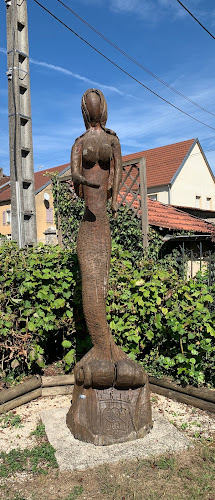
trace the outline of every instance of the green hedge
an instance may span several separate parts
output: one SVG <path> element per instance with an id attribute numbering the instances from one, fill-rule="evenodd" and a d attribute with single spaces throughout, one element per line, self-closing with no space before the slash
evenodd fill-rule
<path id="1" fill-rule="evenodd" d="M 189 382 L 198 385 L 206 382 L 214 385 L 215 344 L 214 313 L 210 307 L 213 301 L 214 289 L 209 290 L 201 273 L 195 279 L 184 282 L 179 276 L 175 268 L 167 260 L 164 267 L 162 262 L 151 260 L 139 261 L 137 266 L 133 253 L 125 250 L 114 241 L 111 265 L 110 286 L 107 303 L 108 320 L 117 342 L 129 356 L 144 364 L 148 371 L 155 374 L 169 374 L 183 382 Z M 71 250 L 62 251 L 59 247 L 38 246 L 34 249 L 18 250 L 14 244 L 6 243 L 0 249 L 0 366 L 4 376 L 12 371 L 16 374 L 23 372 L 32 373 L 52 361 L 63 358 L 66 370 L 90 348 L 91 342 L 85 325 L 81 303 L 81 287 L 80 274 L 76 254 Z"/>
<path id="2" fill-rule="evenodd" d="M 184 383 L 190 382 L 197 385 L 207 382 L 215 385 L 215 315 L 211 306 L 214 302 L 214 289 L 209 290 L 204 276 L 199 273 L 195 278 L 185 282 L 179 276 L 175 268 L 170 264 L 164 268 L 161 261 L 156 263 L 148 260 L 142 261 L 140 269 L 133 269 L 128 252 L 121 252 L 119 260 L 113 256 L 107 310 L 111 328 L 117 341 L 130 356 L 143 364 L 148 372 L 158 375 L 170 375 Z"/>
<path id="3" fill-rule="evenodd" d="M 43 367 L 45 362 L 49 362 L 62 354 L 62 342 L 68 333 L 73 337 L 75 330 L 73 308 L 74 287 L 77 280 L 78 271 L 77 256 L 70 251 L 62 252 L 58 247 L 38 246 L 34 250 L 30 249 L 18 251 L 15 245 L 7 243 L 0 248 L 0 347 L 3 371 L 7 372 L 11 370 L 22 371 L 33 371 L 37 366 Z M 71 364 L 71 354 L 69 364 Z"/>

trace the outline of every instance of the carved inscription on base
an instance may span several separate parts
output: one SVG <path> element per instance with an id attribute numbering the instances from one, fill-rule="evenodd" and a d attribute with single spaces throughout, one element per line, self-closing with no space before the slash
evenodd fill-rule
<path id="1" fill-rule="evenodd" d="M 117 398 L 114 398 L 114 392 L 113 388 L 108 389 L 100 391 L 96 390 L 97 396 L 99 415 L 100 427 L 103 431 L 104 435 L 108 436 L 112 436 L 114 438 L 126 436 L 133 428 L 132 421 L 129 409 L 131 402 L 128 396 L 126 398 L 126 393 L 129 391 L 117 391 Z"/>

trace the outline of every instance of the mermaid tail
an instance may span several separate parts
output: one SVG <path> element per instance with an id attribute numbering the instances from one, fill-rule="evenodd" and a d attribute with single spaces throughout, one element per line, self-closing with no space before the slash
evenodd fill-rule
<path id="1" fill-rule="evenodd" d="M 82 293 L 83 309 L 87 326 L 93 343 L 95 347 L 104 352 L 106 356 L 110 359 L 110 346 L 113 341 L 107 321 L 106 314 L 106 301 L 108 288 L 111 248 L 111 240 L 109 222 L 106 215 L 100 219 L 94 216 L 95 220 L 88 220 L 91 218 L 85 214 L 84 219 L 80 225 L 78 237 L 77 252 L 81 270 L 82 280 Z"/>

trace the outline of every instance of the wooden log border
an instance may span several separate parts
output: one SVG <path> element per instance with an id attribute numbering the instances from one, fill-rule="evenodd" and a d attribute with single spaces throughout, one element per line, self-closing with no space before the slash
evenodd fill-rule
<path id="1" fill-rule="evenodd" d="M 2 390 L 0 392 L 0 415 L 32 400 L 42 396 L 42 397 L 59 395 L 72 395 L 74 383 L 74 374 L 68 375 L 48 376 L 38 377 L 40 376 L 33 377 L 25 382 L 11 388 Z M 156 377 L 149 376 L 149 387 L 151 392 L 159 394 L 176 401 L 191 405 L 206 411 L 209 411 L 215 413 L 215 390 L 201 388 L 197 388 L 190 386 L 182 387 L 172 382 L 170 379 L 166 378 L 157 379 Z"/>

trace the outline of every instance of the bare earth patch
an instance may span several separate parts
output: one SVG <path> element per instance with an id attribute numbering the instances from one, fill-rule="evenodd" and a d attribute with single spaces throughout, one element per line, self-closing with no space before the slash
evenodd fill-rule
<path id="1" fill-rule="evenodd" d="M 23 471 L 0 480 L 0 500 L 69 500 L 82 499 L 89 500 L 93 499 L 134 500 L 156 500 L 160 499 L 177 500 L 215 500 L 215 451 L 213 439 L 215 434 L 215 415 L 168 399 L 160 395 L 152 394 L 152 406 L 162 414 L 193 441 L 195 447 L 182 453 L 161 457 L 151 460 L 137 460 L 121 462 L 117 464 L 101 466 L 77 472 L 65 472 L 61 473 L 56 469 L 48 469 L 47 475 Z M 20 407 L 13 411 L 13 416 L 20 415 L 22 427 L 10 427 L 2 428 L 0 423 L 0 451 L 8 452 L 13 449 L 31 449 L 38 445 L 38 437 L 31 435 L 40 421 L 39 412 L 56 408 L 68 407 L 70 403 L 70 396 L 56 396 L 47 398 L 41 398 Z"/>

